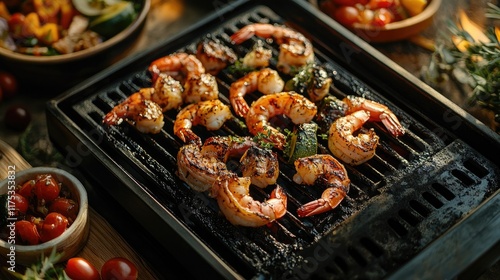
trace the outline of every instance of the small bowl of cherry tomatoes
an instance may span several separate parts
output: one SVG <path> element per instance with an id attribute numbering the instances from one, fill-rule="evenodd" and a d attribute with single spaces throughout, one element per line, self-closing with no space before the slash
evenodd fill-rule
<path id="1" fill-rule="evenodd" d="M 392 42 L 407 39 L 418 34 L 431 25 L 434 16 L 441 4 L 441 0 L 310 0 L 310 3 L 361 38 L 370 43 Z"/>
<path id="2" fill-rule="evenodd" d="M 60 261 L 68 260 L 80 251 L 86 243 L 89 234 L 88 211 L 88 200 L 86 190 L 79 180 L 65 170 L 49 167 L 34 167 L 29 169 L 16 172 L 14 168 L 10 170 L 7 178 L 0 183 L 0 255 L 15 264 L 30 265 L 40 260 L 41 257 L 50 255 L 54 249 L 61 255 Z"/>

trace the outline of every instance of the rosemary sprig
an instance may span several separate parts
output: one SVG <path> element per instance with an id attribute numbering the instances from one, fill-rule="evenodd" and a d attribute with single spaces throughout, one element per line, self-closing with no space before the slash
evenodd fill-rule
<path id="1" fill-rule="evenodd" d="M 481 42 L 474 39 L 474 34 L 469 34 L 466 27 L 460 26 L 453 22 L 449 22 L 449 30 L 452 34 L 452 42 L 449 44 L 444 43 L 440 45 L 436 46 L 436 50 L 432 57 L 431 62 L 427 70 L 423 75 L 425 81 L 435 85 L 439 84 L 445 75 L 450 75 L 456 79 L 460 83 L 469 85 L 472 89 L 468 101 L 471 106 L 478 105 L 493 112 L 495 116 L 495 122 L 500 123 L 500 27 L 488 27 L 484 32 L 489 41 L 485 41 Z M 485 17 L 492 19 L 500 19 L 500 8 L 489 2 Z"/>

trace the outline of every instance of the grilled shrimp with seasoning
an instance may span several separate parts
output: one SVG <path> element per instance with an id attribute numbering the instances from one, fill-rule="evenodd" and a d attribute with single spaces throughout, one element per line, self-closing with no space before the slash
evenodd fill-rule
<path id="1" fill-rule="evenodd" d="M 275 128 L 271 126 L 270 119 L 279 115 L 284 115 L 290 118 L 290 119 L 294 124 L 298 124 L 310 122 L 316 114 L 317 109 L 316 105 L 305 97 L 294 92 L 281 92 L 262 96 L 252 104 L 248 113 L 245 118 L 247 126 L 251 134 L 256 135 L 260 133 L 267 136 L 264 140 L 274 144 L 275 147 L 279 149 L 283 149 L 286 142 L 286 136 Z"/>
<path id="2" fill-rule="evenodd" d="M 405 130 L 394 113 L 386 106 L 377 102 L 362 97 L 356 96 L 348 96 L 342 100 L 347 104 L 347 108 L 346 114 L 350 114 L 357 111 L 364 110 L 369 112 L 369 121 L 374 121 L 381 122 L 394 137 L 402 136 L 405 132 Z"/>
<path id="3" fill-rule="evenodd" d="M 184 53 L 176 53 L 157 59 L 151 63 L 148 69 L 152 76 L 153 84 L 157 80 L 161 73 L 166 73 L 183 84 L 184 89 L 182 98 L 184 103 L 195 103 L 201 101 L 219 99 L 219 94 L 218 85 L 214 76 L 208 73 L 205 73 L 205 69 L 201 61 L 198 60 L 195 55 Z"/>
<path id="4" fill-rule="evenodd" d="M 184 82 L 188 78 L 192 76 L 199 76 L 205 73 L 205 69 L 202 63 L 193 55 L 186 53 L 175 53 L 157 59 L 150 63 L 148 70 L 151 73 L 153 82 L 157 79 L 160 73 L 165 73 L 170 75 L 179 81 Z"/>
<path id="5" fill-rule="evenodd" d="M 251 72 L 231 84 L 229 94 L 229 98 L 232 105 L 233 109 L 238 116 L 243 117 L 248 113 L 249 107 L 244 98 L 246 94 L 258 91 L 264 94 L 268 94 L 280 92 L 283 90 L 284 82 L 279 75 L 277 71 L 269 68 L 265 68 L 258 71 Z"/>
<path id="6" fill-rule="evenodd" d="M 293 177 L 293 181 L 299 184 L 314 185 L 318 185 L 326 188 L 319 199 L 307 203 L 299 207 L 297 213 L 299 217 L 305 217 L 322 213 L 336 208 L 345 197 L 349 190 L 350 182 L 346 169 L 343 165 L 330 155 L 324 154 L 319 154 L 297 159 L 294 163 L 296 169 L 296 173 Z"/>
<path id="7" fill-rule="evenodd" d="M 229 65 L 234 63 L 237 59 L 236 53 L 230 48 L 222 43 L 218 40 L 213 38 L 205 38 L 199 42 L 197 48 L 196 56 L 202 64 L 207 72 L 213 75 L 217 75 L 218 73 Z"/>
<path id="8" fill-rule="evenodd" d="M 178 152 L 177 157 L 177 167 L 178 165 L 177 175 L 193 189 L 200 192 L 209 190 L 218 177 L 236 171 L 228 169 L 226 163 L 229 158 L 239 158 L 251 147 L 256 144 L 250 138 L 214 136 L 207 139 L 201 147 L 195 144 L 190 144 L 182 146 Z"/>
<path id="9" fill-rule="evenodd" d="M 238 225 L 250 227 L 260 227 L 272 222 L 284 216 L 287 210 L 287 195 L 279 185 L 273 190 L 268 199 L 262 202 L 254 199 L 250 194 L 251 177 L 239 177 L 235 174 L 228 174 L 219 177 L 213 186 L 211 192 L 213 197 L 215 197 L 222 212 L 232 225 Z"/>
<path id="10" fill-rule="evenodd" d="M 276 184 L 279 174 L 279 166 L 278 157 L 276 153 L 268 149 L 266 149 L 256 146 L 252 146 L 244 153 L 240 160 L 241 166 L 242 176 L 251 178 L 251 183 L 257 187 L 264 188 L 270 185 Z"/>
<path id="11" fill-rule="evenodd" d="M 355 135 L 355 132 L 359 130 L 370 118 L 370 112 L 362 110 L 360 111 L 356 111 L 349 115 L 341 117 L 334 121 L 329 130 L 328 137 L 328 146 L 332 154 L 344 162 L 351 165 L 359 165 L 371 159 L 375 154 L 379 139 L 374 130 L 370 129 L 365 133 L 360 132 Z"/>
<path id="12" fill-rule="evenodd" d="M 201 138 L 192 131 L 192 127 L 196 125 L 203 125 L 209 130 L 216 130 L 222 127 L 225 122 L 233 116 L 229 107 L 217 99 L 215 100 L 201 101 L 197 103 L 191 104 L 185 107 L 177 114 L 173 129 L 175 135 L 179 137 L 183 142 L 190 143 L 194 143 L 201 147 Z"/>
<path id="13" fill-rule="evenodd" d="M 114 107 L 111 111 L 106 114 L 103 119 L 103 124 L 111 126 L 120 124 L 125 120 L 135 127 L 139 131 L 143 133 L 150 133 L 155 134 L 160 132 L 164 125 L 162 108 L 156 103 L 143 97 L 145 95 L 151 95 L 151 92 L 155 92 L 153 88 L 143 88 L 138 92 L 130 96 L 123 102 Z"/>
<path id="14" fill-rule="evenodd" d="M 302 34 L 294 30 L 287 27 L 264 23 L 255 23 L 247 25 L 236 32 L 231 37 L 231 39 L 234 43 L 239 44 L 255 36 L 266 38 L 273 38 L 279 46 L 280 50 L 278 59 L 277 68 L 284 73 L 289 74 L 294 68 L 298 68 L 310 63 L 314 62 L 314 51 L 311 42 Z"/>
<path id="15" fill-rule="evenodd" d="M 270 59 L 272 58 L 272 50 L 268 49 L 263 46 L 261 41 L 257 41 L 257 42 L 247 54 L 243 57 L 241 61 L 244 66 L 256 69 L 267 67 L 268 67 L 270 63 Z"/>

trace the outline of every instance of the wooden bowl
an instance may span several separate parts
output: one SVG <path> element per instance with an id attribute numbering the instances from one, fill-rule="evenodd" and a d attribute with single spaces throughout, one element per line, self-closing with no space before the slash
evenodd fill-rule
<path id="1" fill-rule="evenodd" d="M 372 42 L 376 43 L 391 42 L 407 39 L 418 34 L 431 25 L 433 18 L 440 6 L 442 0 L 429 0 L 429 2 L 424 10 L 419 14 L 400 21 L 390 23 L 383 27 L 379 27 L 366 25 L 358 25 L 354 27 L 346 27 L 355 34 L 370 43 Z M 310 0 L 310 3 L 319 9 L 319 5 L 317 0 Z"/>
<path id="2" fill-rule="evenodd" d="M 65 261 L 74 256 L 82 249 L 87 240 L 89 232 L 88 211 L 88 200 L 86 191 L 84 187 L 78 179 L 69 173 L 61 169 L 46 167 L 36 167 L 9 174 L 12 178 L 8 178 L 0 182 L 0 194 L 7 193 L 11 184 L 8 182 L 14 180 L 17 185 L 34 178 L 39 174 L 52 174 L 61 183 L 68 188 L 71 193 L 74 200 L 78 202 L 79 207 L 77 216 L 75 220 L 63 234 L 49 241 L 35 245 L 15 245 L 15 248 L 5 240 L 0 239 L 0 259 L 7 258 L 7 261 L 14 261 L 14 263 L 28 266 L 40 260 L 42 255 L 49 256 L 55 247 L 57 252 L 61 254 L 60 262 Z M 15 256 L 11 257 L 13 251 Z"/>
<path id="3" fill-rule="evenodd" d="M 123 57 L 128 49 L 132 47 L 144 25 L 151 6 L 151 0 L 131 0 L 137 7 L 137 17 L 129 26 L 114 36 L 97 45 L 90 48 L 72 53 L 49 56 L 36 56 L 19 53 L 0 47 L 0 62 L 1 68 L 14 74 L 24 92 L 35 91 L 34 94 L 46 93 L 52 95 L 56 95 L 92 75 L 105 68 Z"/>

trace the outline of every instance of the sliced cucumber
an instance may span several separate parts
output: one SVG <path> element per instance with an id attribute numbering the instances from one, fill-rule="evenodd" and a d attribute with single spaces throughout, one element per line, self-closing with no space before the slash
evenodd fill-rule
<path id="1" fill-rule="evenodd" d="M 306 124 L 301 124 L 296 127 L 293 132 L 288 135 L 287 145 L 284 151 L 284 155 L 288 160 L 289 163 L 293 163 L 296 159 L 313 155 L 317 154 L 317 148 L 318 144 L 317 139 L 317 132 L 318 126 L 314 123 L 304 123 Z"/>
<path id="2" fill-rule="evenodd" d="M 98 15 L 102 14 L 105 9 L 105 8 L 118 2 L 118 0 L 72 0 L 73 6 L 82 14 L 89 17 L 98 16 Z"/>
<path id="3" fill-rule="evenodd" d="M 133 6 L 132 2 L 124 1 L 120 1 L 104 9 L 103 13 L 99 16 L 90 21 L 89 29 L 95 32 L 107 39 L 112 37 L 120 32 L 129 26 L 134 20 L 138 16 Z"/>

